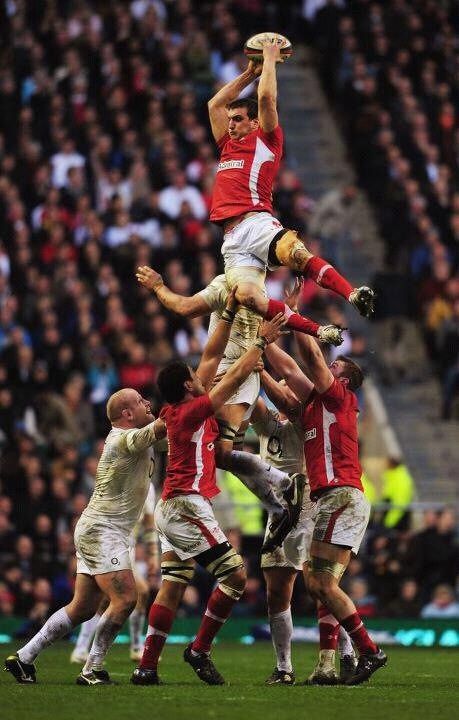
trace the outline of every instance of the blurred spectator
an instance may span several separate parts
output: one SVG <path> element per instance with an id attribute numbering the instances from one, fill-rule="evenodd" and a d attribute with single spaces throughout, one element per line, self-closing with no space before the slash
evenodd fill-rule
<path id="1" fill-rule="evenodd" d="M 419 596 L 419 589 L 415 580 L 411 579 L 406 579 L 400 584 L 399 596 L 390 602 L 385 609 L 385 613 L 388 617 L 407 618 L 415 618 L 419 616 L 422 605 Z"/>
<path id="2" fill-rule="evenodd" d="M 421 613 L 421 617 L 426 618 L 459 618 L 459 604 L 456 600 L 452 586 L 441 584 L 436 586 L 432 594 L 432 601 L 423 607 Z"/>
<path id="3" fill-rule="evenodd" d="M 382 474 L 383 487 L 382 488 L 381 501 L 388 503 L 393 506 L 384 515 L 384 527 L 391 528 L 405 529 L 409 526 L 410 514 L 406 509 L 409 504 L 413 502 L 415 490 L 414 482 L 406 465 L 399 459 L 394 457 L 390 457 L 387 462 L 388 467 Z"/>

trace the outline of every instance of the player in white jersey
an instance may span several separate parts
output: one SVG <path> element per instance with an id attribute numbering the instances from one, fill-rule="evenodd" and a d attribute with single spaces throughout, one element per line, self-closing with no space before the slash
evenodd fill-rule
<path id="1" fill-rule="evenodd" d="M 136 606 L 129 617 L 130 649 L 130 660 L 137 661 L 141 659 L 143 647 L 143 630 L 149 596 L 149 587 L 145 577 L 145 573 L 136 562 L 135 556 L 137 543 L 141 541 L 146 548 L 148 564 L 156 564 L 156 570 L 159 570 L 159 543 L 154 524 L 155 495 L 154 486 L 150 483 L 146 500 L 136 529 L 133 534 L 133 543 L 130 549 L 132 568 L 134 575 L 138 596 Z M 87 659 L 92 641 L 98 622 L 108 606 L 109 600 L 105 596 L 101 601 L 97 611 L 93 617 L 81 624 L 75 647 L 70 656 L 70 663 L 84 664 Z"/>
<path id="2" fill-rule="evenodd" d="M 35 636 L 15 654 L 6 658 L 5 667 L 20 683 L 36 683 L 36 672 L 34 661 L 42 650 L 69 633 L 72 629 L 93 616 L 104 594 L 109 598 L 109 605 L 99 621 L 92 646 L 84 667 L 77 680 L 77 684 L 86 686 L 112 683 L 109 676 L 103 668 L 104 659 L 117 634 L 136 604 L 137 592 L 131 562 L 132 533 L 146 499 L 155 463 L 154 446 L 157 441 L 165 437 L 166 431 L 163 421 L 152 416 L 150 403 L 135 390 L 127 388 L 113 394 L 107 402 L 107 415 L 113 427 L 107 437 L 97 469 L 94 492 L 75 529 L 74 539 L 77 559 L 77 571 L 74 596 L 70 603 L 53 614 Z"/>
<path id="3" fill-rule="evenodd" d="M 306 487 L 298 524 L 287 536 L 282 545 L 271 552 L 262 554 L 261 563 L 266 583 L 268 612 L 272 640 L 276 655 L 276 667 L 265 683 L 293 685 L 296 681 L 291 659 L 291 640 L 293 628 L 290 604 L 297 572 L 302 571 L 307 587 L 307 571 L 314 525 L 315 505 L 309 498 L 309 483 Z M 304 432 L 301 421 L 303 406 L 294 393 L 283 381 L 277 382 L 264 370 L 261 376 L 263 387 L 268 397 L 281 412 L 271 411 L 260 397 L 251 416 L 252 426 L 259 438 L 260 456 L 264 461 L 288 473 L 299 472 L 306 474 L 304 451 Z M 344 629 L 339 630 L 340 674 L 344 680 L 355 667 L 354 651 L 348 635 Z M 274 345 L 267 357 L 274 365 L 278 356 L 286 354 Z M 334 683 L 338 681 L 336 674 L 331 672 L 332 661 L 328 654 L 330 672 L 326 679 L 328 685 L 332 677 Z M 313 684 L 321 684 L 322 674 L 318 672 L 308 680 Z"/>

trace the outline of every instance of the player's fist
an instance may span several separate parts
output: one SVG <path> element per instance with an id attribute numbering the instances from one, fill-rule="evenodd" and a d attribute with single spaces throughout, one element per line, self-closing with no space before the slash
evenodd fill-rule
<path id="1" fill-rule="evenodd" d="M 250 60 L 248 64 L 248 71 L 255 77 L 259 77 L 262 71 L 263 65 L 262 61 Z"/>
<path id="2" fill-rule="evenodd" d="M 137 268 L 136 277 L 139 283 L 153 293 L 157 289 L 164 284 L 162 276 L 152 268 L 148 266 L 141 266 Z"/>
<path id="3" fill-rule="evenodd" d="M 226 310 L 227 310 L 234 315 L 236 312 L 238 307 L 238 303 L 236 299 L 237 287 L 237 285 L 231 289 L 226 302 Z"/>

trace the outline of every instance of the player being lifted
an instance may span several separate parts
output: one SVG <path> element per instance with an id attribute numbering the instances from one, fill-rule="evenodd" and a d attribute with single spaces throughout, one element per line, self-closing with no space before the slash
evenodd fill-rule
<path id="1" fill-rule="evenodd" d="M 77 679 L 77 684 L 83 686 L 111 684 L 109 673 L 102 668 L 105 657 L 117 634 L 136 605 L 137 593 L 131 562 L 132 531 L 139 518 L 146 499 L 155 462 L 154 445 L 166 435 L 165 422 L 152 416 L 150 403 L 134 389 L 127 388 L 118 391 L 109 398 L 107 405 L 107 416 L 113 427 L 107 437 L 97 469 L 94 492 L 75 528 L 74 538 L 77 561 L 77 570 L 74 595 L 70 603 L 53 614 L 35 636 L 14 655 L 7 657 L 4 668 L 12 674 L 19 683 L 36 683 L 36 672 L 34 661 L 42 650 L 64 636 L 81 623 L 93 617 L 103 596 L 108 597 L 109 603 L 96 628 L 94 640 L 84 667 Z"/>
<path id="2" fill-rule="evenodd" d="M 285 228 L 273 217 L 272 198 L 273 184 L 283 153 L 283 133 L 278 121 L 276 63 L 282 60 L 279 47 L 274 38 L 264 42 L 262 65 L 250 61 L 246 70 L 236 78 L 222 87 L 208 103 L 209 114 L 212 132 L 221 154 L 214 187 L 210 216 L 210 220 L 223 226 L 224 238 L 222 249 L 225 265 L 225 274 L 230 287 L 238 286 L 237 298 L 239 302 L 268 318 L 281 311 L 288 315 L 287 327 L 317 336 L 318 326 L 311 328 L 311 321 L 289 310 L 283 303 L 267 298 L 263 292 L 266 268 L 283 265 L 324 287 L 337 293 L 354 305 L 362 315 L 368 316 L 373 312 L 374 292 L 366 286 L 354 289 L 329 263 L 319 257 L 312 255 L 294 231 Z M 258 102 L 252 99 L 238 99 L 239 93 L 259 76 Z"/>
<path id="3" fill-rule="evenodd" d="M 259 373 L 252 371 L 248 377 L 216 412 L 220 432 L 216 444 L 216 461 L 218 467 L 232 472 L 257 496 L 273 519 L 265 543 L 280 544 L 298 516 L 301 505 L 298 483 L 303 480 L 303 475 L 296 473 L 292 476 L 293 483 L 286 474 L 267 464 L 255 455 L 240 452 L 252 409 L 258 397 L 260 386 Z M 168 309 L 184 317 L 194 317 L 211 313 L 209 328 L 209 336 L 213 335 L 225 309 L 229 293 L 228 286 L 224 275 L 217 276 L 206 288 L 192 296 L 182 296 L 175 293 L 166 286 L 161 276 L 152 268 L 144 266 L 137 269 L 137 277 L 140 283 L 150 291 L 155 293 L 160 302 Z M 239 307 L 232 324 L 228 343 L 218 369 L 219 374 L 226 371 L 250 347 L 257 335 L 260 317 Z M 328 338 L 332 336 L 341 342 L 341 329 L 331 325 L 321 327 L 321 336 Z M 279 490 L 284 491 L 283 499 L 276 494 Z"/>
<path id="4" fill-rule="evenodd" d="M 187 585 L 194 573 L 194 560 L 209 571 L 218 583 L 211 595 L 195 641 L 185 649 L 184 657 L 202 681 L 212 685 L 224 684 L 224 680 L 210 659 L 211 643 L 245 590 L 246 575 L 242 558 L 230 544 L 218 524 L 212 511 L 211 500 L 219 491 L 216 484 L 215 441 L 219 433 L 215 413 L 247 378 L 260 360 L 266 346 L 279 336 L 284 320 L 282 313 L 262 325 L 261 334 L 215 386 L 211 388 L 217 368 L 228 341 L 232 319 L 231 314 L 224 313 L 206 346 L 196 374 L 183 362 L 174 362 L 165 367 L 158 376 L 158 387 L 167 404 L 162 411 L 168 430 L 169 453 L 167 471 L 161 499 L 156 506 L 155 521 L 161 544 L 162 585 L 149 612 L 149 624 L 142 661 L 132 676 L 132 683 L 142 685 L 158 684 L 157 663 Z"/>

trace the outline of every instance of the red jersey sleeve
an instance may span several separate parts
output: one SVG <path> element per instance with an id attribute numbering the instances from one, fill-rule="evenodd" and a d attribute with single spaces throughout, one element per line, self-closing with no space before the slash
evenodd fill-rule
<path id="1" fill-rule="evenodd" d="M 346 398 L 346 386 L 335 377 L 334 380 L 328 389 L 324 393 L 320 393 L 319 396 L 327 409 L 332 411 L 340 407 Z"/>
<path id="2" fill-rule="evenodd" d="M 181 410 L 180 418 L 181 422 L 186 423 L 191 430 L 194 427 L 199 427 L 206 419 L 214 414 L 214 410 L 209 396 L 207 394 L 198 397 L 184 404 Z"/>
<path id="3" fill-rule="evenodd" d="M 282 149 L 283 145 L 283 130 L 279 124 L 274 130 L 268 133 L 264 132 L 261 127 L 259 129 L 257 133 L 263 140 L 268 147 L 277 153 Z"/>

